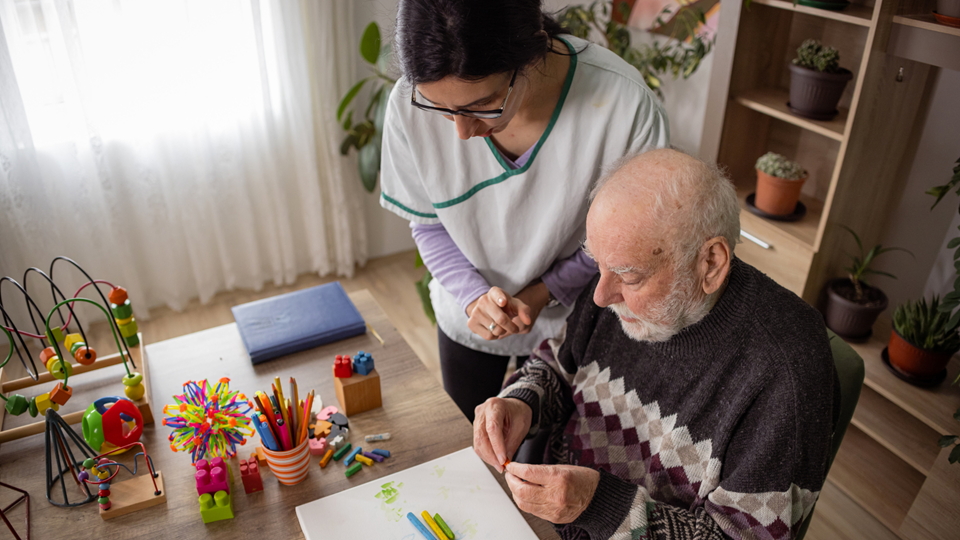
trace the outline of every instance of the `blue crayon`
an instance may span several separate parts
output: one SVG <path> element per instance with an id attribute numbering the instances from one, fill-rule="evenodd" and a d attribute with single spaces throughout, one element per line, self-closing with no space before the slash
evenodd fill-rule
<path id="1" fill-rule="evenodd" d="M 382 456 L 386 458 L 390 458 L 390 452 L 386 450 L 379 449 L 375 449 L 371 451 L 373 454 L 377 454 Z"/>
<path id="2" fill-rule="evenodd" d="M 415 527 L 419 530 L 426 540 L 438 540 L 434 534 L 422 523 L 416 515 L 411 512 L 408 512 L 407 517 Z"/>
<path id="3" fill-rule="evenodd" d="M 344 459 L 344 466 L 348 466 L 352 463 L 355 458 L 362 450 L 362 448 L 358 446 L 353 449 Z"/>

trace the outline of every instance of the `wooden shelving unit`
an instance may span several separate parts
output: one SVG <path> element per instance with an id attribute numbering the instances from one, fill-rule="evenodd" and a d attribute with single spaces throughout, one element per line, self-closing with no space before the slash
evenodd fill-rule
<path id="1" fill-rule="evenodd" d="M 910 139 L 935 66 L 960 65 L 960 30 L 937 24 L 929 14 L 933 0 L 858 0 L 839 13 L 796 5 L 789 0 L 754 0 L 747 11 L 741 2 L 723 2 L 700 154 L 728 168 L 741 200 L 741 242 L 735 254 L 816 306 L 827 281 L 843 275 L 851 242 L 840 224 L 855 229 L 865 245 L 876 245 L 904 182 L 898 169 L 912 147 Z M 960 431 L 960 424 L 951 417 L 960 406 L 960 389 L 945 383 L 933 389 L 916 388 L 898 379 L 880 358 L 890 334 L 890 320 L 881 318 L 870 341 L 850 344 L 865 361 L 865 385 L 853 419 L 827 479 L 827 485 L 839 491 L 846 506 L 854 505 L 861 511 L 830 514 L 834 531 L 887 531 L 862 537 L 896 536 L 905 540 L 957 538 L 960 517 L 943 519 L 941 513 L 960 514 L 960 467 L 951 468 L 936 443 L 941 435 Z M 854 72 L 833 120 L 815 121 L 795 115 L 788 106 L 789 64 L 799 43 L 812 36 L 841 52 L 841 66 Z M 757 185 L 753 162 L 766 151 L 774 151 L 800 163 L 810 173 L 801 196 L 808 213 L 797 222 L 770 221 L 749 212 L 745 200 Z M 948 368 L 949 381 L 960 373 L 960 362 L 955 358 Z M 847 516 L 855 525 L 836 523 Z"/>

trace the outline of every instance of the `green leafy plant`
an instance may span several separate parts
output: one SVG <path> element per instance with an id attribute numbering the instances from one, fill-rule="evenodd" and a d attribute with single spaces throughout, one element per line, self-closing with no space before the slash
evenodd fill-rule
<path id="1" fill-rule="evenodd" d="M 960 440 L 960 436 L 953 434 L 945 435 L 939 439 L 938 444 L 941 448 L 946 448 L 953 446 L 948 458 L 949 463 L 955 463 L 960 462 Z M 960 409 L 958 409 L 953 415 L 954 420 L 960 421 Z M 957 384 L 960 379 L 960 375 L 953 381 L 953 384 Z"/>
<path id="2" fill-rule="evenodd" d="M 360 41 L 360 54 L 373 74 L 358 81 L 342 98 L 337 111 L 337 119 L 347 133 L 341 144 L 340 150 L 342 155 L 347 155 L 352 147 L 358 151 L 358 168 L 364 188 L 369 192 L 374 192 L 380 167 L 382 133 L 388 98 L 396 79 L 390 77 L 387 72 L 391 50 L 390 44 L 382 44 L 379 28 L 375 22 L 371 22 L 366 28 Z M 353 101 L 369 81 L 371 85 L 369 101 L 364 109 L 362 120 L 354 121 L 354 113 L 360 109 L 348 109 Z"/>
<path id="3" fill-rule="evenodd" d="M 797 57 L 791 62 L 795 65 L 825 73 L 835 73 L 840 70 L 839 63 L 839 53 L 835 48 L 822 45 L 817 39 L 806 39 L 797 50 Z"/>
<path id="4" fill-rule="evenodd" d="M 779 154 L 772 152 L 768 152 L 756 160 L 755 168 L 769 175 L 786 180 L 796 181 L 805 178 L 807 173 L 800 165 Z"/>
<path id="5" fill-rule="evenodd" d="M 425 271 L 424 275 L 419 281 L 415 282 L 416 289 L 421 300 L 422 306 L 425 314 L 432 324 L 436 326 L 436 318 L 429 292 L 429 284 L 432 279 L 432 275 L 425 265 L 418 251 L 417 250 L 415 266 L 417 268 L 424 267 Z"/>
<path id="6" fill-rule="evenodd" d="M 950 324 L 949 312 L 945 313 L 940 310 L 940 302 L 939 297 L 935 295 L 929 306 L 923 298 L 915 302 L 907 302 L 899 306 L 894 313 L 893 323 L 896 330 L 906 341 L 919 348 L 933 352 L 953 353 L 960 350 L 960 335 L 957 331 L 957 326 Z"/>
<path id="7" fill-rule="evenodd" d="M 891 251 L 903 251 L 909 254 L 913 257 L 913 253 L 906 249 L 897 247 L 884 248 L 879 244 L 866 252 L 861 240 L 854 230 L 844 225 L 840 225 L 852 235 L 855 240 L 858 247 L 859 254 L 848 254 L 852 261 L 851 265 L 844 269 L 847 271 L 848 277 L 853 284 L 856 292 L 856 301 L 860 302 L 864 299 L 863 286 L 870 286 L 863 278 L 863 276 L 870 275 L 881 275 L 896 279 L 898 278 L 891 273 L 873 269 L 871 266 L 875 261 L 878 256 Z"/>
<path id="8" fill-rule="evenodd" d="M 680 77 L 685 79 L 695 73 L 701 62 L 712 50 L 714 41 L 697 32 L 700 25 L 706 21 L 703 11 L 697 7 L 681 6 L 669 23 L 662 20 L 673 13 L 669 5 L 659 14 L 655 24 L 660 27 L 671 26 L 667 41 L 655 40 L 652 45 L 644 44 L 634 47 L 631 43 L 631 35 L 628 27 L 613 17 L 615 9 L 620 16 L 618 20 L 627 21 L 631 10 L 630 5 L 622 1 L 596 1 L 586 5 L 571 6 L 562 11 L 558 18 L 561 25 L 567 32 L 582 39 L 588 39 L 592 29 L 598 32 L 604 37 L 604 45 L 632 65 L 640 72 L 648 86 L 663 100 L 661 77 L 669 72 L 675 80 Z"/>

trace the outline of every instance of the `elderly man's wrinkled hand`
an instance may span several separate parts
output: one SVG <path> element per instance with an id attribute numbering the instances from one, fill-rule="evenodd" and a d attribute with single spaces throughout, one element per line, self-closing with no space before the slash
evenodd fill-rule
<path id="1" fill-rule="evenodd" d="M 599 483 L 600 473 L 592 468 L 563 465 L 530 465 L 513 462 L 507 466 L 505 478 L 513 494 L 514 501 L 521 510 L 556 524 L 570 523 L 577 519 L 590 504 Z"/>
<path id="2" fill-rule="evenodd" d="M 484 461 L 502 473 L 504 463 L 515 453 L 530 430 L 532 418 L 532 411 L 528 405 L 520 400 L 512 398 L 503 399 L 494 397 L 475 408 L 474 433 L 474 450 Z"/>

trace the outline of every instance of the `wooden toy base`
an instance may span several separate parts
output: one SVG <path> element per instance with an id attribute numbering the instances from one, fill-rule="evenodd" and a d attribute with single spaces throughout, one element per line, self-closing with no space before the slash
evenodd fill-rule
<path id="1" fill-rule="evenodd" d="M 334 378 L 336 394 L 343 413 L 348 416 L 377 408 L 382 406 L 379 373 L 374 369 L 367 375 L 362 375 L 355 372 L 348 378 Z"/>
<path id="2" fill-rule="evenodd" d="M 110 495 L 111 508 L 107 510 L 100 509 L 100 517 L 104 520 L 108 520 L 160 504 L 166 503 L 166 494 L 161 471 L 157 471 L 156 485 L 160 491 L 160 495 L 154 495 L 154 485 L 148 469 L 142 474 L 122 482 L 111 484 Z"/>
<path id="3" fill-rule="evenodd" d="M 140 411 L 145 425 L 154 424 L 154 419 L 150 403 L 150 392 L 149 371 L 144 350 L 145 345 L 142 333 L 138 334 L 140 341 L 138 345 L 130 348 L 130 353 L 134 362 L 137 366 L 136 370 L 142 374 L 145 392 L 142 398 L 134 402 Z M 37 382 L 29 377 L 8 381 L 6 369 L 0 368 L 0 385 L 4 394 L 27 388 L 42 385 L 47 385 L 55 380 L 49 372 L 40 373 Z M 37 422 L 15 428 L 0 431 L 0 443 L 10 441 L 45 432 L 45 420 L 41 415 Z M 100 358 L 93 364 L 89 365 L 75 364 L 70 381 L 83 373 L 122 364 L 121 353 L 117 353 Z M 62 415 L 62 419 L 70 425 L 81 423 L 85 411 L 82 410 Z M 123 387 L 118 373 L 115 393 L 106 395 L 116 395 L 124 397 Z M 0 425 L 2 425 L 3 416 L 6 411 L 0 406 Z"/>

